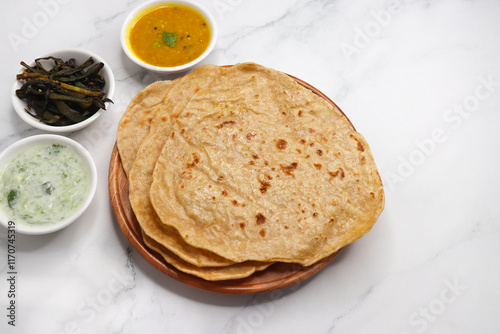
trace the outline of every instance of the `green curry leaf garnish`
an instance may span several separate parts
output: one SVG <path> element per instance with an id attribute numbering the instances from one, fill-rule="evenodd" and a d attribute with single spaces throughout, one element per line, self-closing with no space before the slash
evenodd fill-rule
<path id="1" fill-rule="evenodd" d="M 175 47 L 177 40 L 177 33 L 172 33 L 166 32 L 164 31 L 162 35 L 162 39 L 165 44 L 170 47 Z"/>

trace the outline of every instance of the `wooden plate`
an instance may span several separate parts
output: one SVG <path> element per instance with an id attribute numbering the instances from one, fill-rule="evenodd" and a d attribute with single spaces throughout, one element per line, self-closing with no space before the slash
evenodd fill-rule
<path id="1" fill-rule="evenodd" d="M 276 263 L 264 270 L 256 273 L 247 278 L 234 280 L 216 281 L 207 281 L 201 278 L 187 274 L 166 263 L 162 256 L 146 246 L 142 239 L 140 226 L 135 216 L 130 204 L 127 178 L 122 166 L 116 143 L 111 156 L 109 171 L 109 189 L 112 206 L 118 223 L 125 236 L 138 253 L 155 267 L 172 278 L 194 287 L 209 291 L 230 294 L 245 294 L 266 292 L 287 287 L 305 280 L 318 272 L 334 259 L 338 252 L 334 253 L 310 266 L 304 267 L 296 264 L 284 263 Z M 300 84 L 326 100 L 342 112 L 328 97 L 312 86 L 297 78 L 291 76 Z"/>

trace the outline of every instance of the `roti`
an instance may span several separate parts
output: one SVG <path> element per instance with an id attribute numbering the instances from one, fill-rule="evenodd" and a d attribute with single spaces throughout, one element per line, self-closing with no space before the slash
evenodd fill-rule
<path id="1" fill-rule="evenodd" d="M 140 92 L 132 99 L 120 120 L 117 131 L 117 144 L 123 168 L 127 175 L 136 156 L 140 145 L 149 133 L 152 120 L 160 106 L 164 101 L 170 90 L 174 85 L 175 81 L 165 80 L 167 81 L 158 81 L 149 85 Z"/>
<path id="2" fill-rule="evenodd" d="M 236 263 L 248 261 L 269 262 L 291 262 L 308 266 L 333 253 L 367 233 L 376 221 L 384 206 L 383 187 L 369 145 L 337 108 L 281 72 L 251 63 L 234 65 L 230 71 L 221 71 L 211 84 L 202 86 L 182 108 L 168 132 L 160 154 L 154 157 L 156 162 L 150 186 L 149 197 L 157 219 L 154 225 L 159 234 L 166 228 L 175 230 L 183 241 L 196 249 L 205 250 Z"/>
<path id="3" fill-rule="evenodd" d="M 161 224 L 150 202 L 149 193 L 155 164 L 173 125 L 192 95 L 198 91 L 201 87 L 206 86 L 219 74 L 219 67 L 207 65 L 196 69 L 181 79 L 171 88 L 162 104 L 158 105 L 157 111 L 151 121 L 150 131 L 140 146 L 130 170 L 128 178 L 129 184 L 129 197 L 132 208 L 145 235 L 169 250 L 186 262 L 201 267 L 227 266 L 234 262 L 202 249 L 198 249 L 186 243 L 173 227 Z"/>
<path id="4" fill-rule="evenodd" d="M 248 262 L 237 263 L 232 265 L 220 267 L 199 267 L 186 262 L 174 254 L 165 247 L 146 235 L 143 234 L 143 238 L 145 245 L 162 256 L 165 260 L 165 261 L 184 273 L 191 274 L 209 281 L 216 281 L 245 278 L 251 275 L 257 271 L 261 271 L 267 268 L 272 264 L 268 263 Z"/>
<path id="5" fill-rule="evenodd" d="M 138 94 L 131 102 L 120 122 L 119 135 L 121 146 L 122 164 L 126 170 L 126 161 L 132 160 L 135 164 L 133 169 L 129 174 L 130 192 L 134 193 L 135 213 L 140 223 L 147 228 L 152 235 L 158 237 L 160 243 L 143 232 L 143 241 L 151 249 L 162 255 L 166 262 L 184 272 L 209 280 L 223 280 L 243 278 L 268 267 L 271 263 L 244 262 L 235 264 L 231 261 L 222 258 L 205 250 L 195 249 L 182 241 L 175 230 L 161 226 L 150 226 L 155 223 L 155 214 L 147 202 L 148 180 L 149 173 L 152 169 L 144 168 L 145 161 L 153 161 L 160 152 L 163 138 L 168 135 L 168 128 L 182 110 L 182 104 L 189 100 L 189 94 L 197 91 L 196 79 L 191 78 L 199 73 L 200 80 L 207 80 L 206 70 L 200 70 L 189 76 L 176 90 L 175 89 L 170 101 L 166 98 L 176 82 L 158 82 L 149 86 Z M 209 71 L 214 75 L 219 68 L 211 67 Z M 177 255 L 169 249 L 176 251 L 182 258 Z M 179 100 L 180 95 L 184 98 Z M 140 147 L 140 143 L 145 145 Z M 138 158 L 136 163 L 134 158 Z M 150 166 L 154 166 L 153 162 Z"/>
<path id="6" fill-rule="evenodd" d="M 211 281 L 245 278 L 278 262 L 295 263 L 304 266 L 310 266 L 363 236 L 371 229 L 384 207 L 383 187 L 369 145 L 339 109 L 283 73 L 254 63 L 244 63 L 228 67 L 205 65 L 174 81 L 159 81 L 150 85 L 133 98 L 119 123 L 117 135 L 117 145 L 124 170 L 128 178 L 130 203 L 142 230 L 144 244 L 164 258 L 166 262 L 183 272 Z"/>

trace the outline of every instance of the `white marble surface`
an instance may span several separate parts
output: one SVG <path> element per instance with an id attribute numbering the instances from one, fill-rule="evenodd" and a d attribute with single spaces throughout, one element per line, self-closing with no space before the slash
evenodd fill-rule
<path id="1" fill-rule="evenodd" d="M 121 50 L 117 34 L 124 18 L 140 1 L 26 0 L 4 2 L 0 24 L 2 74 L 0 82 L 0 150 L 23 137 L 41 133 L 24 124 L 11 108 L 10 91 L 21 60 L 28 60 L 51 50 L 72 47 L 85 48 L 102 56 L 111 66 L 116 78 L 115 104 L 89 129 L 68 135 L 84 144 L 94 157 L 100 178 L 96 197 L 88 210 L 76 223 L 59 232 L 45 236 L 16 236 L 16 327 L 8 326 L 7 230 L 0 229 L 0 333 L 340 333 L 500 333 L 500 285 L 500 130 L 500 0 L 392 0 L 278 1 L 206 0 L 201 2 L 212 11 L 219 25 L 218 45 L 204 63 L 227 64 L 251 60 L 292 74 L 314 85 L 336 102 L 370 143 L 385 185 L 387 207 L 370 233 L 347 248 L 329 266 L 308 281 L 275 293 L 237 296 L 217 294 L 192 288 L 169 278 L 151 266 L 128 243 L 115 222 L 108 195 L 107 172 L 118 121 L 130 99 L 144 86 L 159 78 L 130 63 Z"/>

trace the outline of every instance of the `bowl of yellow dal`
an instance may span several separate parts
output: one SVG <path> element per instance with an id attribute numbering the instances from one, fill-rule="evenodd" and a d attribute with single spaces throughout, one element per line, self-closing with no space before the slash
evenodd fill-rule
<path id="1" fill-rule="evenodd" d="M 177 73 L 189 70 L 205 59 L 213 49 L 216 43 L 217 29 L 215 20 L 208 10 L 196 2 L 189 0 L 179 0 L 172 2 L 159 1 L 155 0 L 146 2 L 136 8 L 128 15 L 121 28 L 121 45 L 126 55 L 136 64 L 148 70 L 162 74 Z"/>

